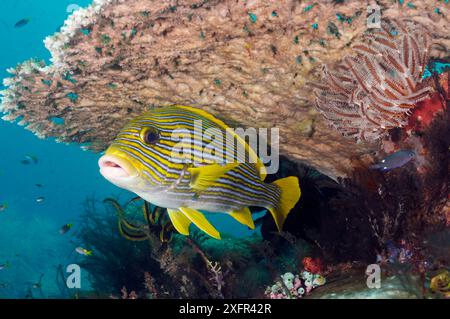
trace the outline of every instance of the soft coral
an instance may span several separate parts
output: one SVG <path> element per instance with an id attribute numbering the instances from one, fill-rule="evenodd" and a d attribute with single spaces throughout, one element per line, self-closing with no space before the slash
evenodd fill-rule
<path id="1" fill-rule="evenodd" d="M 424 129 L 430 125 L 433 119 L 437 112 L 445 111 L 446 105 L 445 100 L 450 98 L 449 91 L 449 72 L 442 74 L 439 78 L 439 84 L 442 89 L 442 92 L 436 92 L 429 97 L 428 99 L 418 102 L 411 115 L 409 118 L 408 124 L 405 128 L 406 132 L 415 131 L 420 131 Z"/>

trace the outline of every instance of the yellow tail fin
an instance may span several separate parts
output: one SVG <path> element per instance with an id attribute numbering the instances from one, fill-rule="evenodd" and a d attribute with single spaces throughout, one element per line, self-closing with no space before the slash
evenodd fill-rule
<path id="1" fill-rule="evenodd" d="M 290 211 L 296 204 L 300 200 L 301 192 L 298 178 L 294 176 L 284 178 L 280 179 L 272 183 L 272 184 L 277 186 L 281 191 L 280 201 L 276 207 L 269 209 L 274 219 L 276 224 L 279 231 L 281 231 L 284 223 Z"/>

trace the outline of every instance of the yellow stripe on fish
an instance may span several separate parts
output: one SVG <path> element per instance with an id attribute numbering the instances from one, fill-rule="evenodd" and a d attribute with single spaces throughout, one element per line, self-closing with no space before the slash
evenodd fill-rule
<path id="1" fill-rule="evenodd" d="M 298 201 L 301 194 L 298 178 L 293 176 L 282 179 L 270 184 L 264 182 L 266 171 L 264 165 L 250 145 L 223 122 L 205 111 L 187 106 L 170 106 L 152 110 L 130 121 L 118 135 L 99 162 L 102 175 L 116 185 L 131 191 L 147 201 L 168 209 L 168 215 L 175 229 L 181 234 L 188 235 L 191 223 L 215 238 L 220 239 L 220 234 L 201 211 L 227 214 L 248 227 L 255 228 L 248 206 L 266 207 L 271 213 L 280 231 L 288 214 Z"/>

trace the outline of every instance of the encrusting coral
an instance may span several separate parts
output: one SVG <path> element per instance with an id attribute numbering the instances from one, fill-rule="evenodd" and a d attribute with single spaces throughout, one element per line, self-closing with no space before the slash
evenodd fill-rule
<path id="1" fill-rule="evenodd" d="M 60 32 L 46 39 L 45 43 L 51 54 L 51 65 L 31 60 L 9 70 L 13 77 L 6 79 L 1 108 L 7 120 L 16 120 L 41 137 L 56 137 L 59 141 L 81 143 L 89 149 L 103 150 L 127 121 L 150 107 L 183 104 L 202 108 L 229 121 L 230 126 L 280 128 L 280 146 L 284 154 L 302 161 L 333 177 L 346 175 L 351 165 L 350 159 L 367 152 L 367 145 L 357 145 L 327 127 L 327 123 L 314 108 L 314 95 L 306 82 L 319 82 L 323 65 L 333 65 L 352 52 L 351 47 L 367 29 L 367 3 L 362 1 L 320 1 L 312 3 L 286 0 L 280 1 L 250 1 L 240 2 L 211 0 L 154 1 L 140 0 L 95 0 L 90 7 L 75 12 L 66 22 Z M 444 57 L 449 44 L 450 24 L 445 3 L 436 10 L 436 0 L 416 1 L 412 7 L 388 0 L 378 1 L 383 19 L 408 18 L 428 26 L 435 44 L 429 56 Z"/>

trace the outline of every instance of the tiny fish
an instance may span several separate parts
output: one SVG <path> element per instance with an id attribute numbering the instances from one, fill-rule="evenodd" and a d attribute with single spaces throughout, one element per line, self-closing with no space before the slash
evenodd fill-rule
<path id="1" fill-rule="evenodd" d="M 41 188 L 45 186 L 42 184 L 38 184 L 40 183 L 34 185 L 39 188 Z"/>
<path id="2" fill-rule="evenodd" d="M 8 207 L 8 204 L 6 203 L 2 203 L 4 204 L 0 204 L 0 212 L 4 212 Z"/>
<path id="3" fill-rule="evenodd" d="M 84 248 L 80 247 L 78 247 L 74 250 L 78 253 L 85 256 L 91 256 L 92 254 L 92 250 L 88 250 Z"/>
<path id="4" fill-rule="evenodd" d="M 25 156 L 26 160 L 29 160 L 27 161 L 34 163 L 32 164 L 37 164 L 38 162 L 38 158 L 35 156 L 30 154 L 26 154 Z"/>
<path id="5" fill-rule="evenodd" d="M 20 28 L 26 26 L 31 20 L 31 18 L 25 18 L 23 19 L 22 19 L 16 22 L 14 26 L 16 28 Z"/>
<path id="6" fill-rule="evenodd" d="M 378 163 L 370 166 L 371 169 L 377 169 L 383 171 L 389 171 L 389 170 L 401 167 L 409 162 L 413 159 L 414 159 L 416 155 L 414 151 L 412 150 L 401 150 L 391 154 Z"/>
<path id="7" fill-rule="evenodd" d="M 41 203 L 45 201 L 45 197 L 38 197 L 36 200 L 37 203 Z"/>
<path id="8" fill-rule="evenodd" d="M 24 165 L 37 164 L 38 162 L 38 158 L 35 156 L 30 154 L 26 154 L 24 159 L 19 162 Z"/>
<path id="9" fill-rule="evenodd" d="M 33 289 L 41 289 L 42 287 L 42 280 L 44 276 L 44 274 L 41 274 L 38 282 L 37 283 L 33 283 L 32 286 Z"/>
<path id="10" fill-rule="evenodd" d="M 0 271 L 6 269 L 10 267 L 10 263 L 8 262 L 7 262 L 3 264 L 0 264 Z"/>
<path id="11" fill-rule="evenodd" d="M 60 228 L 59 233 L 62 235 L 66 234 L 72 227 L 74 225 L 70 224 L 66 224 L 64 225 Z"/>

